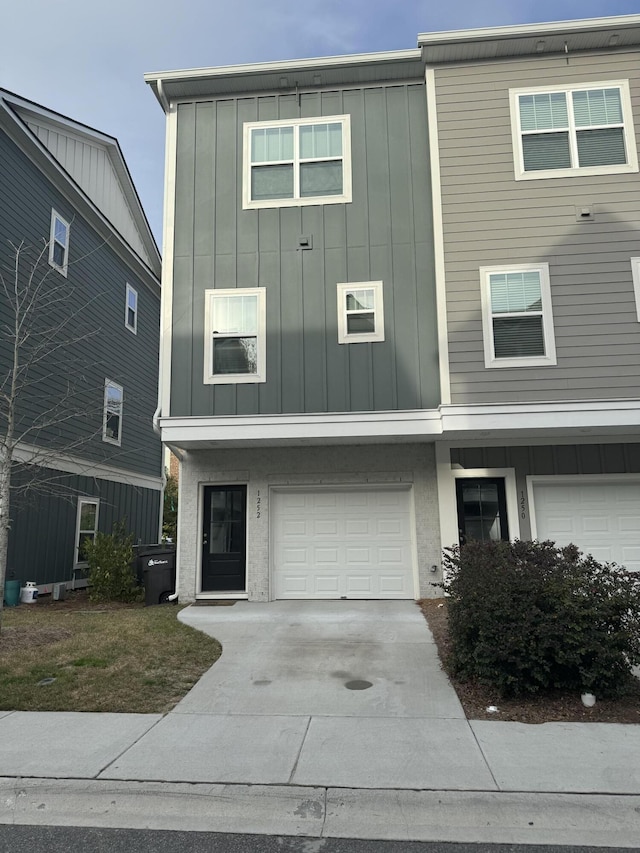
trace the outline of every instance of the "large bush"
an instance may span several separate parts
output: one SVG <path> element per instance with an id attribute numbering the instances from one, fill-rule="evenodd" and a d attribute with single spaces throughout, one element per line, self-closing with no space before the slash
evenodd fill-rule
<path id="1" fill-rule="evenodd" d="M 117 601 L 130 602 L 139 597 L 140 592 L 132 566 L 133 554 L 133 535 L 126 533 L 126 524 L 122 521 L 114 525 L 112 534 L 97 532 L 94 540 L 87 540 L 84 544 L 84 554 L 89 566 L 89 593 L 92 601 Z"/>
<path id="2" fill-rule="evenodd" d="M 640 662 L 640 577 L 614 564 L 599 564 L 590 556 L 584 556 L 574 545 L 556 549 L 554 542 L 472 542 L 445 550 L 446 591 L 449 595 L 449 625 L 452 648 L 450 662 L 454 673 L 465 680 L 472 679 L 495 688 L 505 697 L 556 688 L 591 692 L 603 697 L 620 694 L 630 682 L 630 668 Z"/>

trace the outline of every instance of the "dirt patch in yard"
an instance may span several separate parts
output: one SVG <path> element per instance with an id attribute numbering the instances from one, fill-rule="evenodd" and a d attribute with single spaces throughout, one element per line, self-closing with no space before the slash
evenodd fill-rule
<path id="1" fill-rule="evenodd" d="M 535 724 L 549 722 L 573 722 L 640 723 L 640 680 L 635 679 L 629 694 L 617 699 L 597 700 L 593 708 L 584 707 L 579 694 L 557 691 L 537 695 L 533 697 L 507 700 L 501 698 L 490 688 L 470 682 L 463 682 L 451 675 L 447 662 L 450 650 L 450 641 L 448 629 L 447 599 L 423 599 L 418 603 L 433 634 L 442 666 L 447 673 L 462 705 L 468 719 L 514 721 Z M 497 711 L 488 711 L 488 707 L 497 707 Z"/>

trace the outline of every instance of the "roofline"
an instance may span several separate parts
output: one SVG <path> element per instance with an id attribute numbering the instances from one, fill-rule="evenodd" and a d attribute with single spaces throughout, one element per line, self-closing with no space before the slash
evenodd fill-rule
<path id="1" fill-rule="evenodd" d="M 160 266 L 162 261 L 160 252 L 131 174 L 117 138 L 105 133 L 56 111 L 21 96 L 6 89 L 0 88 L 0 100 L 13 107 L 19 107 L 68 126 L 70 130 L 98 141 L 107 146 L 110 152 L 110 156 L 114 156 L 116 168 L 120 166 L 121 176 L 126 181 L 136 203 L 141 220 L 140 224 L 147 237 L 143 242 L 153 260 Z M 26 129 L 41 146 L 42 144 L 25 124 Z M 130 247 L 134 254 L 136 249 Z M 22 119 L 15 115 L 23 124 Z M 85 192 L 78 187 L 80 191 Z"/>
<path id="2" fill-rule="evenodd" d="M 422 33 L 418 35 L 418 47 L 441 45 L 452 43 L 487 41 L 523 37 L 546 36 L 552 34 L 559 35 L 567 33 L 598 31 L 640 26 L 640 14 L 572 20 L 482 28 L 444 31 L 429 33 Z"/>
<path id="3" fill-rule="evenodd" d="M 420 60 L 421 56 L 418 48 L 400 50 L 291 60 L 233 65 L 203 68 L 145 73 L 144 80 L 148 83 L 174 81 L 187 81 L 193 79 L 231 77 L 264 73 L 285 72 L 295 70 L 310 70 L 334 67 L 346 67 L 364 64 L 394 62 L 405 60 Z"/>
<path id="4" fill-rule="evenodd" d="M 106 225 L 138 266 L 143 276 L 147 276 L 153 280 L 155 286 L 160 290 L 160 271 L 156 272 L 127 241 L 106 216 L 38 138 L 25 124 L 14 109 L 9 99 L 5 99 L 4 94 L 5 90 L 0 90 L 0 109 L 8 117 L 19 136 L 13 139 L 27 154 L 30 146 L 32 151 L 36 151 L 51 166 L 64 184 L 65 188 L 59 187 L 65 196 L 72 190 L 97 220 Z M 158 252 L 158 264 L 161 269 L 161 260 Z M 36 161 L 32 162 L 43 171 Z M 73 205 L 77 203 L 69 199 Z M 53 180 L 50 174 L 48 180 Z M 152 239 L 153 235 L 149 232 Z"/>

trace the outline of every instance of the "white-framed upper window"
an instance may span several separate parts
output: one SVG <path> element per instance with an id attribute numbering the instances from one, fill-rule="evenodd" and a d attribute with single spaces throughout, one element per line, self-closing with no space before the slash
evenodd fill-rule
<path id="1" fill-rule="evenodd" d="M 126 287 L 125 316 L 125 326 L 136 335 L 137 333 L 138 299 L 138 292 L 127 282 Z"/>
<path id="2" fill-rule="evenodd" d="M 68 222 L 64 219 L 52 208 L 49 245 L 49 264 L 66 277 L 68 266 L 68 259 L 70 226 Z"/>
<path id="3" fill-rule="evenodd" d="M 548 263 L 536 265 L 515 265 L 500 267 L 484 267 L 480 269 L 485 366 L 489 368 L 546 366 L 556 364 L 556 357 Z"/>
<path id="4" fill-rule="evenodd" d="M 214 289 L 205 291 L 205 321 L 204 384 L 266 382 L 266 288 L 253 288 Z"/>
<path id="5" fill-rule="evenodd" d="M 365 342 L 384 341 L 383 281 L 367 282 L 337 283 L 338 344 Z"/>
<path id="6" fill-rule="evenodd" d="M 638 160 L 632 121 L 631 103 L 628 80 L 590 83 L 571 87 L 542 87 L 510 90 L 510 97 L 516 180 L 542 178 L 623 173 L 638 171 Z"/>
<path id="7" fill-rule="evenodd" d="M 103 424 L 103 441 L 115 444 L 119 446 L 121 444 L 122 430 L 123 404 L 123 387 L 109 379 L 105 379 L 104 401 Z"/>
<path id="8" fill-rule="evenodd" d="M 74 565 L 86 564 L 86 560 L 84 556 L 83 549 L 84 543 L 88 540 L 93 541 L 98 528 L 99 499 L 91 498 L 79 497 L 77 507 L 76 529 L 74 559 Z"/>
<path id="9" fill-rule="evenodd" d="M 633 257 L 631 260 L 632 273 L 636 307 L 638 320 L 640 323 L 640 257 Z"/>
<path id="10" fill-rule="evenodd" d="M 243 208 L 249 209 L 351 202 L 351 162 L 350 115 L 340 115 L 302 119 L 266 121 L 244 124 L 243 159 Z"/>

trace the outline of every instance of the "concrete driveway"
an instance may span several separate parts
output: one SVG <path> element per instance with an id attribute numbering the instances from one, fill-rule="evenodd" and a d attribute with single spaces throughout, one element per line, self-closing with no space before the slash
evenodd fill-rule
<path id="1" fill-rule="evenodd" d="M 375 788 L 497 789 L 456 695 L 440 668 L 433 639 L 415 602 L 292 602 L 263 603 L 239 602 L 229 607 L 190 607 L 180 613 L 181 620 L 221 640 L 224 654 L 172 711 L 103 773 L 101 778 L 266 784 L 321 785 Z"/>

